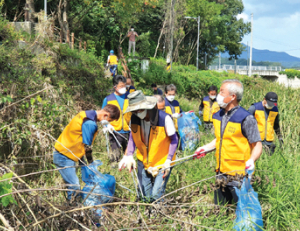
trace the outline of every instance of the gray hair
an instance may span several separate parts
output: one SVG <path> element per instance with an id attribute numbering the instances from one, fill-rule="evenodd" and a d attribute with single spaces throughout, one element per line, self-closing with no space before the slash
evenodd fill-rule
<path id="1" fill-rule="evenodd" d="M 154 95 L 155 98 L 157 98 L 157 103 L 161 103 L 165 100 L 164 99 L 161 95 Z"/>
<path id="2" fill-rule="evenodd" d="M 227 79 L 222 82 L 222 86 L 223 84 L 227 84 L 227 88 L 230 94 L 235 94 L 238 102 L 240 102 L 242 100 L 243 94 L 243 86 L 242 82 L 237 79 Z"/>
<path id="3" fill-rule="evenodd" d="M 167 85 L 165 88 L 165 93 L 168 93 L 168 91 L 173 91 L 173 89 L 176 93 L 177 89 L 176 86 L 173 84 L 169 84 L 171 85 Z"/>

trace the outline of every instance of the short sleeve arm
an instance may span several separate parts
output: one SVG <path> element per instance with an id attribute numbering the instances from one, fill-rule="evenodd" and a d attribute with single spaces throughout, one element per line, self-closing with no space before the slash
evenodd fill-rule
<path id="1" fill-rule="evenodd" d="M 247 139 L 250 144 L 255 143 L 261 141 L 260 133 L 259 132 L 257 122 L 253 115 L 250 115 L 246 117 L 242 124 L 242 132 L 243 134 Z"/>
<path id="2" fill-rule="evenodd" d="M 254 105 L 251 105 L 249 109 L 248 108 L 249 113 L 253 115 L 254 116 L 256 110 Z"/>
<path id="3" fill-rule="evenodd" d="M 165 126 L 166 134 L 170 137 L 175 134 L 176 134 L 176 131 L 174 123 L 171 117 L 170 116 L 166 116 L 165 121 Z"/>
<path id="4" fill-rule="evenodd" d="M 92 145 L 94 136 L 95 132 L 96 133 L 98 129 L 97 125 L 94 121 L 88 120 L 84 122 L 82 126 L 82 133 L 83 143 L 87 145 Z"/>

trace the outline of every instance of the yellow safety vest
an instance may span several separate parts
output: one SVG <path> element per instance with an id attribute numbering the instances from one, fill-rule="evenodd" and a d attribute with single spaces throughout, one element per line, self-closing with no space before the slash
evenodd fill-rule
<path id="1" fill-rule="evenodd" d="M 204 107 L 203 110 L 203 121 L 206 122 L 210 122 L 214 121 L 212 119 L 213 114 L 214 114 L 220 110 L 220 108 L 217 102 L 215 101 L 212 106 L 211 108 L 210 103 L 210 101 L 209 96 L 205 96 L 207 97 L 204 97 L 203 102 Z"/>
<path id="2" fill-rule="evenodd" d="M 261 138 L 262 142 L 263 140 L 270 141 L 270 142 L 274 140 L 274 126 L 275 120 L 278 114 L 278 110 L 277 106 L 273 107 L 270 111 L 267 120 L 266 120 L 264 107 L 262 104 L 262 102 L 260 102 L 253 104 L 256 110 L 254 115 L 257 121 L 258 125 L 258 129 L 260 133 Z"/>
<path id="3" fill-rule="evenodd" d="M 117 65 L 118 64 L 117 57 L 116 55 L 110 55 L 109 60 L 110 65 Z"/>
<path id="4" fill-rule="evenodd" d="M 153 167 L 164 164 L 167 158 L 169 151 L 169 147 L 171 143 L 171 139 L 167 136 L 165 128 L 165 117 L 169 115 L 162 111 L 158 109 L 159 117 L 156 127 L 151 127 L 149 137 L 148 148 L 142 140 L 141 127 L 141 120 L 135 115 L 132 116 L 131 123 L 131 130 L 133 139 L 135 144 L 137 148 L 137 159 L 143 162 L 145 169 L 150 168 L 148 167 Z M 176 159 L 175 153 L 172 160 Z"/>
<path id="5" fill-rule="evenodd" d="M 119 131 L 123 129 L 125 131 L 130 131 L 129 127 L 129 123 L 131 118 L 131 112 L 124 114 L 123 114 L 126 110 L 128 106 L 128 102 L 127 95 L 124 101 L 123 109 L 123 113 L 121 110 L 121 108 L 118 102 L 114 93 L 110 94 L 112 95 L 107 96 L 107 104 L 109 104 L 114 105 L 118 107 L 120 111 L 120 116 L 118 120 L 110 123 L 115 129 L 117 131 Z"/>
<path id="6" fill-rule="evenodd" d="M 85 155 L 85 151 L 83 142 L 82 133 L 82 125 L 85 120 L 86 120 L 88 111 L 82 111 L 75 116 L 65 128 L 59 137 L 56 143 L 55 144 L 55 149 L 60 153 L 64 155 L 72 160 L 76 162 L 80 159 Z M 97 134 L 97 133 L 96 131 L 93 138 L 93 143 Z"/>
<path id="7" fill-rule="evenodd" d="M 175 100 L 172 102 L 172 106 L 168 100 L 165 100 L 165 112 L 171 115 L 176 113 L 180 113 L 180 106 L 178 101 Z M 174 124 L 177 131 L 178 129 L 178 122 L 176 118 L 173 118 Z"/>
<path id="8" fill-rule="evenodd" d="M 250 113 L 244 109 L 245 108 L 240 107 L 229 120 L 222 137 L 221 132 L 221 125 L 222 117 L 225 113 L 224 109 L 222 109 L 213 115 L 213 122 L 215 130 L 216 142 L 216 152 L 215 154 L 217 163 L 216 164 L 216 172 L 226 173 L 228 175 L 245 174 L 246 161 L 250 159 L 251 152 L 251 148 L 250 144 L 247 139 L 242 133 L 242 123 L 244 120 Z"/>

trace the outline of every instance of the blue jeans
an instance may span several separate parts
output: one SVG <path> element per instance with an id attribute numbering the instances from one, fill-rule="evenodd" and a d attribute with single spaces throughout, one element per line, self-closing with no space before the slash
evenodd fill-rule
<path id="1" fill-rule="evenodd" d="M 142 189 L 143 193 L 144 197 L 145 196 L 144 200 L 148 202 L 152 202 L 158 199 L 165 194 L 166 185 L 169 179 L 172 168 L 170 169 L 170 173 L 164 179 L 163 176 L 164 175 L 161 171 L 155 178 L 153 176 L 146 171 L 142 162 L 138 160 L 138 179 Z"/>
<path id="2" fill-rule="evenodd" d="M 67 192 L 67 199 L 71 201 L 72 196 L 77 194 L 77 196 L 81 196 L 81 193 L 76 192 L 71 190 L 80 190 L 80 185 L 79 180 L 76 174 L 76 167 L 75 169 L 76 162 L 70 159 L 64 155 L 55 150 L 53 153 L 53 162 L 57 168 L 60 168 L 74 166 L 74 167 L 64 169 L 60 169 L 59 171 L 62 177 L 66 184 L 68 184 L 67 189 L 71 189 Z M 79 165 L 84 165 L 80 162 L 79 160 Z"/>
<path id="3" fill-rule="evenodd" d="M 113 75 L 114 78 L 116 73 L 117 67 L 117 65 L 111 65 L 110 67 L 110 71 Z"/>

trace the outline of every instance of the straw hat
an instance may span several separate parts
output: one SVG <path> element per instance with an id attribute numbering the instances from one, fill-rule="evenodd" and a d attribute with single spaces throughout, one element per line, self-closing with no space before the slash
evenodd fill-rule
<path id="1" fill-rule="evenodd" d="M 132 111 L 143 110 L 143 109 L 148 110 L 152 109 L 156 106 L 157 102 L 157 99 L 154 97 L 149 96 L 145 96 L 141 90 L 137 90 L 127 96 L 127 97 L 129 101 L 129 105 L 124 114 Z"/>

